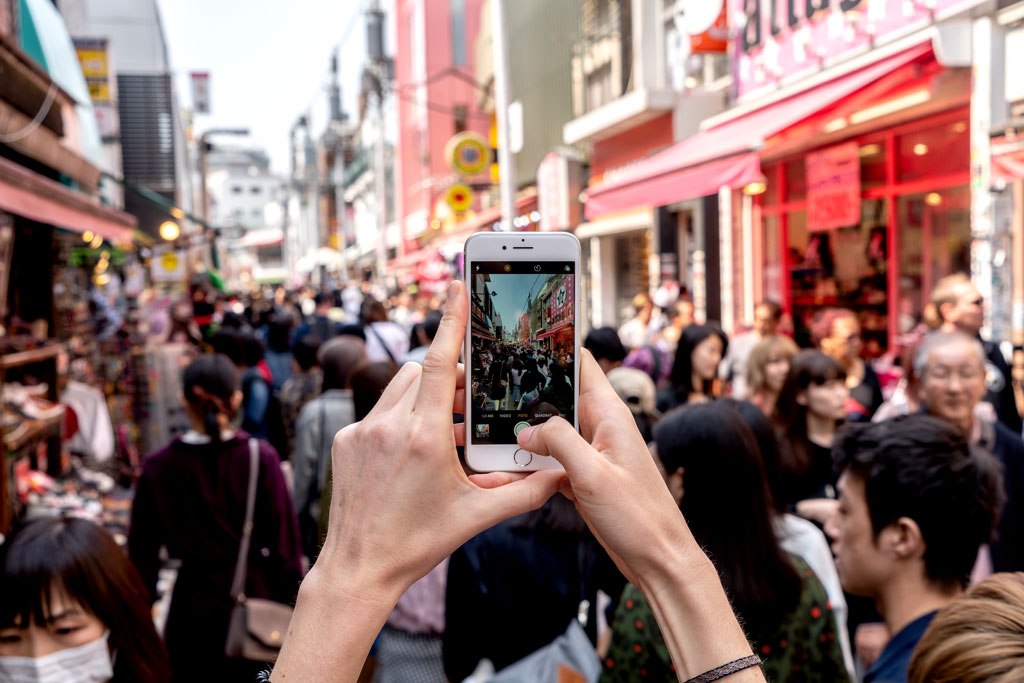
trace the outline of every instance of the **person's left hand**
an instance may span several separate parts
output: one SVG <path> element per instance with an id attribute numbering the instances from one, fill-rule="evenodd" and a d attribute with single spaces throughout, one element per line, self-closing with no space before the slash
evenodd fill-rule
<path id="1" fill-rule="evenodd" d="M 365 419 L 340 431 L 333 443 L 333 494 L 327 539 L 313 571 L 321 579 L 332 583 L 332 577 L 343 577 L 346 591 L 360 590 L 362 599 L 392 601 L 468 539 L 499 522 L 541 506 L 557 490 L 565 473 L 559 470 L 540 471 L 529 475 L 498 472 L 467 477 L 456 454 L 456 441 L 464 441 L 464 424 L 453 425 L 452 413 L 465 411 L 465 377 L 458 360 L 467 323 L 468 303 L 463 284 L 453 282 L 439 330 L 421 365 L 405 363 Z"/>

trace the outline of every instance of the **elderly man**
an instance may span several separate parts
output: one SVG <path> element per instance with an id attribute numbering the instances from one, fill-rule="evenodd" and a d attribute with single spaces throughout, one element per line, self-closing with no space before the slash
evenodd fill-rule
<path id="1" fill-rule="evenodd" d="M 995 455 L 1003 469 L 1006 502 L 998 527 L 998 538 L 991 546 L 991 566 L 994 571 L 1024 571 L 1024 501 L 1019 501 L 1021 484 L 1024 480 L 1024 443 L 1018 435 L 1000 422 L 989 422 L 976 416 L 976 406 L 986 395 L 986 353 L 979 340 L 961 332 L 938 332 L 927 338 L 915 355 L 914 368 L 920 379 L 919 397 L 926 412 L 954 424 L 975 445 Z"/>
<path id="2" fill-rule="evenodd" d="M 945 332 L 959 331 L 982 342 L 985 355 L 985 378 L 986 394 L 984 400 L 993 405 L 1000 421 L 1017 434 L 1021 433 L 1022 421 L 1015 402 L 1010 368 L 997 343 L 981 340 L 980 333 L 984 317 L 984 299 L 977 288 L 965 274 L 957 273 L 941 279 L 934 288 L 931 297 L 932 304 L 941 321 L 941 330 Z"/>

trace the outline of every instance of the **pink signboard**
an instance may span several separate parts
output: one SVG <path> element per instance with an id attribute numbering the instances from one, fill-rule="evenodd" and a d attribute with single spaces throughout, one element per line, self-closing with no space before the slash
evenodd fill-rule
<path id="1" fill-rule="evenodd" d="M 574 276 L 568 275 L 557 285 L 551 295 L 549 306 L 549 319 L 550 331 L 574 322 L 574 301 L 573 288 Z"/>
<path id="2" fill-rule="evenodd" d="M 859 224 L 861 211 L 860 196 L 861 191 L 859 153 L 858 144 L 854 142 L 832 147 L 806 155 L 807 207 L 808 230 L 814 232 Z"/>
<path id="3" fill-rule="evenodd" d="M 734 41 L 734 74 L 738 98 L 748 100 L 769 92 L 803 75 L 811 75 L 845 58 L 869 49 L 872 43 L 878 47 L 931 25 L 934 16 L 945 17 L 979 4 L 982 0 L 727 0 L 730 31 Z"/>

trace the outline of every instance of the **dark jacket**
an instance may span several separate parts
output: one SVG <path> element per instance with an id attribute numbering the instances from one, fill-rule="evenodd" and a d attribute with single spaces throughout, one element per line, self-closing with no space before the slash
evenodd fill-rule
<path id="1" fill-rule="evenodd" d="M 997 539 L 990 546 L 994 572 L 1024 571 L 1024 500 L 1018 500 L 1024 493 L 1024 443 L 1018 433 L 1013 432 L 1001 423 L 995 423 L 994 445 L 990 449 L 1002 465 L 1003 483 L 1006 499 L 997 529 Z"/>
<path id="2" fill-rule="evenodd" d="M 591 601 L 586 630 L 592 641 L 596 640 L 596 593 L 600 588 L 616 602 L 626 582 L 607 555 L 579 519 L 579 530 L 555 530 L 546 520 L 555 506 L 562 506 L 562 500 L 556 497 L 538 511 L 504 522 L 471 539 L 452 555 L 449 563 L 446 599 L 446 628 L 443 638 L 444 671 L 450 681 L 461 681 L 471 674 L 481 659 L 491 659 L 497 671 L 545 646 L 562 634 L 576 616 L 582 599 Z M 564 516 L 565 509 L 556 513 Z"/>
<path id="3" fill-rule="evenodd" d="M 1012 376 L 1011 371 L 1004 357 L 997 344 L 986 340 L 983 344 L 988 361 L 986 368 L 986 384 L 988 391 L 984 400 L 994 405 L 999 420 L 1018 436 L 1022 431 L 1022 420 L 1017 408 L 1012 385 Z"/>
<path id="4" fill-rule="evenodd" d="M 165 637 L 175 680 L 205 680 L 212 669 L 234 675 L 249 672 L 244 663 L 234 670 L 224 668 L 224 649 L 232 600 L 230 589 L 244 521 L 249 471 L 248 433 L 241 432 L 225 443 L 191 445 L 177 439 L 167 447 L 149 456 L 143 463 L 132 510 L 129 553 L 154 601 L 160 564 L 160 547 L 165 546 L 170 557 L 181 561 L 168 618 Z M 298 526 L 276 452 L 266 442 L 260 442 L 260 468 L 245 594 L 293 604 L 302 578 Z"/>

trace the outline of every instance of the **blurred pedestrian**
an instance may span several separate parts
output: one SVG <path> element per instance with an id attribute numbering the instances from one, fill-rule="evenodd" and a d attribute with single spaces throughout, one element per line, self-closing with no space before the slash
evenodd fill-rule
<path id="1" fill-rule="evenodd" d="M 405 356 L 402 362 L 416 362 L 421 364 L 431 343 L 436 335 L 442 315 L 440 311 L 430 311 L 423 322 L 415 324 L 410 337 L 410 350 Z"/>
<path id="2" fill-rule="evenodd" d="M 230 590 L 243 530 L 250 465 L 251 434 L 230 428 L 242 399 L 238 374 L 232 363 L 222 355 L 206 355 L 192 362 L 184 371 L 183 390 L 192 428 L 165 448 L 146 458 L 138 481 L 132 511 L 129 551 L 153 602 L 158 598 L 156 590 L 162 546 L 170 558 L 181 561 L 166 626 L 166 639 L 174 680 L 250 680 L 260 669 L 256 662 L 228 659 L 224 656 L 230 613 L 235 601 Z M 278 454 L 264 442 L 257 441 L 259 467 L 254 523 L 244 595 L 292 605 L 302 573 L 297 523 L 290 495 L 282 475 Z"/>
<path id="3" fill-rule="evenodd" d="M 293 499 L 298 520 L 305 556 L 314 561 L 322 541 L 317 535 L 321 494 L 326 478 L 331 446 L 336 433 L 356 420 L 350 381 L 353 371 L 365 362 L 365 345 L 361 339 L 345 335 L 334 338 L 321 346 L 318 353 L 318 364 L 322 371 L 322 394 L 308 402 L 301 410 L 296 426 L 295 448 L 291 459 L 294 475 Z"/>
<path id="4" fill-rule="evenodd" d="M 1024 484 L 1024 443 L 1019 436 L 997 420 L 986 420 L 977 416 L 977 407 L 985 395 L 985 352 L 979 340 L 959 332 L 937 332 L 927 337 L 915 354 L 914 367 L 920 379 L 919 397 L 925 411 L 950 423 L 975 446 L 994 455 L 1003 468 L 1003 483 L 1006 499 L 999 525 L 999 534 L 990 547 L 990 571 L 1024 571 Z"/>
<path id="5" fill-rule="evenodd" d="M 715 564 L 756 652 L 761 653 L 765 675 L 771 681 L 839 681 L 847 678 L 842 652 L 836 639 L 836 626 L 824 587 L 804 560 L 781 549 L 772 527 L 773 509 L 755 437 L 739 415 L 726 405 L 692 405 L 665 415 L 654 431 L 658 455 L 667 473 L 681 473 L 684 491 L 680 506 L 695 538 Z M 631 584 L 625 589 L 616 611 L 611 644 L 601 681 L 676 681 L 667 650 L 659 641 L 660 630 L 645 594 Z"/>
<path id="6" fill-rule="evenodd" d="M 764 338 L 756 344 L 749 356 L 746 369 L 746 386 L 748 399 L 762 410 L 765 415 L 773 415 L 776 402 L 788 375 L 792 358 L 798 351 L 796 344 L 788 337 L 780 335 L 772 335 Z"/>
<path id="7" fill-rule="evenodd" d="M 620 365 L 627 354 L 618 333 L 610 326 L 593 328 L 585 337 L 583 345 L 592 355 L 606 374 L 612 369 Z"/>
<path id="8" fill-rule="evenodd" d="M 845 591 L 873 599 L 891 638 L 864 678 L 865 683 L 906 682 L 912 651 L 938 610 L 952 602 L 965 589 L 981 546 L 992 538 L 1002 501 L 998 464 L 987 454 L 972 452 L 966 439 L 953 426 L 928 415 L 911 415 L 873 424 L 851 425 L 845 429 L 835 449 L 839 477 L 840 505 L 825 529 L 832 540 L 839 574 Z"/>
<path id="9" fill-rule="evenodd" d="M 995 574 L 971 588 L 936 614 L 914 650 L 910 664 L 908 683 L 998 683 L 1024 680 L 1024 650 L 1020 647 L 1024 638 L 1024 573 Z"/>
<path id="10" fill-rule="evenodd" d="M 111 681 L 115 683 L 163 683 L 171 679 L 167 653 L 151 619 L 149 595 L 136 570 L 108 532 L 91 521 L 72 518 L 43 518 L 21 524 L 0 547 L 0 670 L 0 680 L 18 682 Z"/>
<path id="11" fill-rule="evenodd" d="M 663 413 L 674 407 L 709 401 L 715 397 L 713 390 L 714 382 L 718 375 L 718 366 L 728 347 L 728 340 L 725 334 L 715 323 L 710 322 L 705 324 L 694 324 L 685 328 L 679 342 L 671 371 L 671 386 L 660 393 L 658 409 Z"/>
<path id="12" fill-rule="evenodd" d="M 653 428 L 661 416 L 656 407 L 656 389 L 653 381 L 647 373 L 633 368 L 617 367 L 607 373 L 608 380 L 618 396 L 624 401 L 629 408 L 640 432 L 646 442 L 650 444 L 653 440 Z"/>
<path id="13" fill-rule="evenodd" d="M 635 316 L 625 323 L 619 328 L 618 332 L 623 345 L 627 350 L 631 350 L 645 343 L 650 327 L 653 310 L 653 304 L 649 296 L 645 293 L 639 293 L 632 298 L 632 306 Z"/>
<path id="14" fill-rule="evenodd" d="M 673 303 L 667 306 L 665 310 L 668 325 L 653 337 L 651 343 L 671 358 L 675 352 L 684 329 L 694 322 L 694 304 L 689 298 L 680 297 Z"/>
<path id="15" fill-rule="evenodd" d="M 726 382 L 731 382 L 731 395 L 740 399 L 747 398 L 750 394 L 747 383 L 747 367 L 751 354 L 758 343 L 769 337 L 776 335 L 783 312 L 781 306 L 777 303 L 767 299 L 755 306 L 753 327 L 750 331 L 734 336 L 730 341 L 728 350 L 719 368 L 719 377 Z"/>
<path id="16" fill-rule="evenodd" d="M 290 458 L 294 448 L 295 430 L 299 415 L 306 403 L 320 395 L 322 382 L 322 372 L 317 361 L 317 354 L 321 344 L 319 339 L 310 334 L 296 340 L 292 350 L 293 360 L 292 374 L 282 387 L 280 398 L 282 417 L 287 437 L 287 453 Z"/>
<path id="17" fill-rule="evenodd" d="M 294 334 L 294 339 L 299 339 L 307 335 L 311 334 L 324 342 L 336 336 L 338 332 L 338 324 L 329 318 L 329 314 L 334 305 L 334 295 L 327 292 L 318 292 L 314 298 L 315 306 L 313 314 L 299 325 Z"/>
<path id="18" fill-rule="evenodd" d="M 381 301 L 368 297 L 362 304 L 361 317 L 365 332 L 367 357 L 370 362 L 380 362 L 389 361 L 396 366 L 400 365 L 409 350 L 409 340 L 407 332 L 399 325 L 388 320 L 387 310 Z"/>
<path id="19" fill-rule="evenodd" d="M 863 348 L 860 323 L 852 311 L 845 309 L 827 309 L 817 315 L 810 328 L 815 342 L 822 352 L 839 362 L 844 367 L 849 395 L 846 411 L 848 421 L 854 422 L 869 421 L 883 402 L 881 383 L 873 368 L 860 355 Z"/>
<path id="20" fill-rule="evenodd" d="M 267 347 L 265 359 L 271 374 L 273 390 L 279 393 L 287 381 L 291 377 L 293 357 L 291 350 L 291 333 L 292 323 L 291 318 L 281 314 L 276 314 L 269 322 L 267 333 Z"/>
<path id="21" fill-rule="evenodd" d="M 834 512 L 837 503 L 835 486 L 838 475 L 833 468 L 831 452 L 838 426 L 845 420 L 845 405 L 849 394 L 844 367 L 834 359 L 818 351 L 804 350 L 793 356 L 789 373 L 777 400 L 774 416 L 779 433 L 780 451 L 782 466 L 780 489 L 784 498 L 782 505 L 794 505 L 797 514 L 823 525 Z"/>
<path id="22" fill-rule="evenodd" d="M 958 273 L 944 278 L 937 283 L 931 295 L 931 303 L 942 322 L 941 330 L 947 332 L 958 331 L 977 339 L 982 343 L 986 359 L 985 374 L 986 394 L 984 400 L 994 406 L 999 420 L 1011 430 L 1018 434 L 1022 432 L 1022 420 L 1016 406 L 1012 384 L 1012 374 L 998 343 L 981 339 L 980 334 L 984 321 L 984 298 L 966 274 Z"/>

